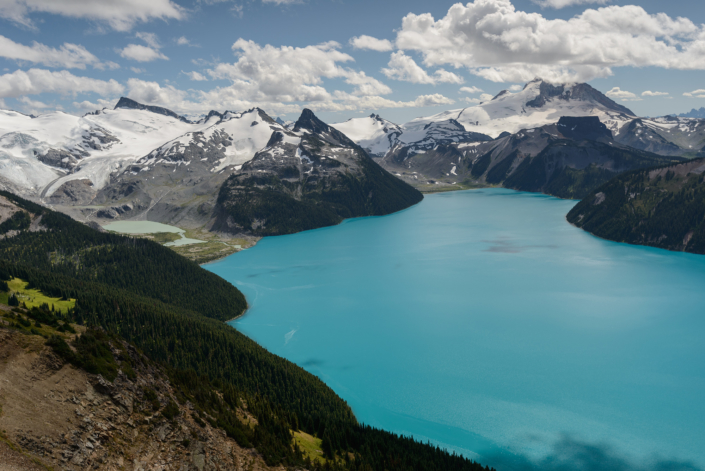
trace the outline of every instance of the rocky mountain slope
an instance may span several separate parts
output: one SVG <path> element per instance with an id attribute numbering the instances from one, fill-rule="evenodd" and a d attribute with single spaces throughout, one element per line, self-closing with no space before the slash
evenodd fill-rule
<path id="1" fill-rule="evenodd" d="M 568 221 L 600 237 L 614 241 L 651 246 L 672 250 L 705 254 L 705 159 L 696 159 L 682 163 L 626 173 L 617 177 L 603 185 L 587 196 L 571 210 L 567 217 Z"/>
<path id="2" fill-rule="evenodd" d="M 345 218 L 388 214 L 408 207 L 423 199 L 418 191 L 390 174 L 373 161 L 366 152 L 341 132 L 319 120 L 310 110 L 304 110 L 291 131 L 284 129 L 274 132 L 266 146 L 227 180 L 221 189 L 218 198 L 217 219 L 213 226 L 216 231 L 262 235 L 278 235 L 337 224 Z"/>
<path id="3" fill-rule="evenodd" d="M 674 157 L 665 157 L 631 148 L 617 143 L 608 128 L 596 117 L 561 117 L 558 123 L 522 131 L 485 142 L 445 144 L 426 151 L 414 151 L 404 147 L 392 150 L 382 160 L 382 165 L 399 176 L 411 181 L 432 183 L 439 182 L 451 183 L 500 185 L 518 190 L 542 192 L 565 198 L 581 198 L 593 189 L 619 173 L 636 168 L 652 166 L 673 161 Z"/>
<path id="4" fill-rule="evenodd" d="M 21 321 L 35 323 L 29 310 L 0 305 L 0 402 L 2 408 L 0 427 L 3 431 L 0 440 L 5 442 L 5 450 L 0 452 L 3 463 L 18 462 L 18 470 L 29 466 L 68 470 L 103 469 L 178 469 L 182 470 L 227 469 L 270 469 L 255 450 L 242 447 L 222 430 L 212 426 L 208 414 L 189 401 L 179 402 L 181 391 L 170 381 L 166 372 L 124 341 L 106 336 L 99 331 L 88 333 L 98 346 L 108 348 L 104 363 L 121 366 L 114 379 L 110 380 L 71 364 L 54 348 L 48 346 L 46 337 L 54 335 L 71 345 L 79 335 L 58 332 L 47 325 L 26 334 L 21 328 Z M 245 409 L 236 411 L 244 422 L 254 420 Z M 85 327 L 73 326 L 80 332 L 86 332 Z"/>

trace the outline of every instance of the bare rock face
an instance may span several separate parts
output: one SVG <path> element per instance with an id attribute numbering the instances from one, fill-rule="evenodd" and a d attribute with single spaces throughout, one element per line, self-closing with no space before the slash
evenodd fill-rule
<path id="1" fill-rule="evenodd" d="M 83 205 L 90 204 L 97 194 L 97 191 L 95 190 L 91 181 L 87 179 L 82 179 L 78 180 L 71 180 L 61 185 L 49 198 L 49 202 L 52 204 L 60 204 Z"/>
<path id="2" fill-rule="evenodd" d="M 269 469 L 255 450 L 242 448 L 220 429 L 214 428 L 206 421 L 195 421 L 195 407 L 188 402 L 181 404 L 173 400 L 175 392 L 165 373 L 127 344 L 113 351 L 115 355 L 128 355 L 136 374 L 129 377 L 121 371 L 113 382 L 66 364 L 44 345 L 45 339 L 37 335 L 23 335 L 0 326 L 0 431 L 0 469 L 56 469 L 77 471 L 90 469 L 101 470 L 133 469 L 138 470 L 262 470 Z M 168 420 L 157 411 L 171 401 L 178 405 L 178 413 L 173 420 Z M 145 391 L 156 393 L 156 399 L 148 400 Z M 4 468 L 8 464 L 13 464 L 16 468 Z"/>

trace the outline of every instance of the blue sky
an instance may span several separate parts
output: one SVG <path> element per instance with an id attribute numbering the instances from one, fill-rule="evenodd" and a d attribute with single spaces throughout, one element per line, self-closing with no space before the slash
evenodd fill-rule
<path id="1" fill-rule="evenodd" d="M 506 88 L 517 87 L 537 75 L 552 81 L 586 81 L 642 116 L 685 112 L 705 105 L 705 5 L 691 0 L 597 0 L 477 0 L 463 4 L 439 1 L 303 0 L 198 0 L 0 0 L 0 106 L 37 114 L 57 109 L 77 114 L 113 104 L 120 95 L 194 115 L 213 109 L 241 110 L 258 105 L 272 115 L 294 120 L 302 107 L 311 107 L 324 119 L 332 122 L 375 112 L 397 123 L 444 110 L 470 106 Z"/>

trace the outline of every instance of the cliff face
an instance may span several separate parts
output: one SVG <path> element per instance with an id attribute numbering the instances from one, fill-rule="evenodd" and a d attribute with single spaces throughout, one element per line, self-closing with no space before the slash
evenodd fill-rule
<path id="1" fill-rule="evenodd" d="M 113 382 L 68 364 L 47 345 L 45 337 L 21 333 L 6 328 L 11 322 L 8 306 L 0 307 L 0 362 L 0 469 L 5 469 L 2 464 L 16 466 L 8 469 L 64 469 L 68 470 L 169 469 L 189 470 L 222 469 L 268 469 L 255 450 L 242 448 L 222 430 L 212 427 L 206 414 L 199 414 L 191 403 L 177 403 L 175 390 L 164 372 L 129 345 L 113 339 L 112 348 L 115 360 L 124 363 L 128 358 L 134 372 L 119 371 Z M 243 421 L 255 421 L 244 409 L 237 412 Z"/>

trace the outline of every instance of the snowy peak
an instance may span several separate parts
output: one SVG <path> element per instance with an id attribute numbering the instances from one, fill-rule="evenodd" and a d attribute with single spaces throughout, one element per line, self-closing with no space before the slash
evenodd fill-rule
<path id="1" fill-rule="evenodd" d="M 392 147 L 396 144 L 403 133 L 402 127 L 381 117 L 377 114 L 371 114 L 370 116 L 361 118 L 353 118 L 341 123 L 331 125 L 340 131 L 366 150 L 372 155 L 383 155 Z"/>
<path id="2" fill-rule="evenodd" d="M 538 84 L 538 95 L 530 101 L 526 102 L 526 106 L 534 108 L 541 108 L 548 104 L 555 99 L 567 101 L 581 101 L 594 103 L 600 105 L 606 109 L 631 116 L 636 116 L 633 112 L 627 108 L 618 104 L 597 90 L 585 83 L 570 85 L 561 84 L 555 85 L 541 80 L 537 80 L 526 85 L 524 91 L 531 85 Z"/>
<path id="3" fill-rule="evenodd" d="M 142 104 L 135 101 L 126 97 L 121 97 L 114 109 L 116 110 L 121 108 L 126 109 L 144 110 L 163 115 L 172 117 L 180 120 L 184 122 L 191 122 L 185 118 L 166 108 L 155 106 Z"/>
<path id="4" fill-rule="evenodd" d="M 294 126 L 293 132 L 298 133 L 307 132 L 322 138 L 332 144 L 344 147 L 358 147 L 355 143 L 343 133 L 320 120 L 310 109 L 304 109 L 301 115 Z"/>

